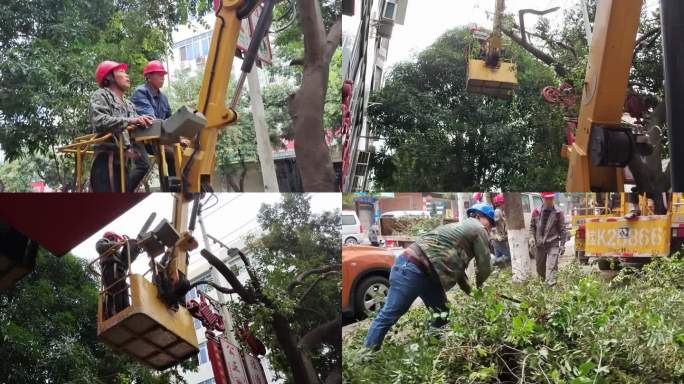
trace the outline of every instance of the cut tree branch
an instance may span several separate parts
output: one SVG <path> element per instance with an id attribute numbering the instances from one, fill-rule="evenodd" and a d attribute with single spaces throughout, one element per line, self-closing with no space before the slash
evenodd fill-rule
<path id="1" fill-rule="evenodd" d="M 525 49 L 538 59 L 548 65 L 553 67 L 558 76 L 562 78 L 565 78 L 568 72 L 566 68 L 562 64 L 557 61 L 551 56 L 542 51 L 531 44 L 525 41 L 519 36 L 509 28 L 502 28 L 502 31 L 514 41 Z"/>

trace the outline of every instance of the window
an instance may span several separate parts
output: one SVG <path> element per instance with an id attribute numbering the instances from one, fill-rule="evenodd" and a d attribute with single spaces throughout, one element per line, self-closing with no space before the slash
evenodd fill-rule
<path id="1" fill-rule="evenodd" d="M 534 207 L 538 207 L 542 206 L 543 202 L 540 196 L 535 196 L 537 195 L 533 196 L 534 203 Z"/>
<path id="2" fill-rule="evenodd" d="M 209 47 L 209 38 L 206 38 L 202 40 L 202 54 L 203 56 L 207 56 L 208 55 Z"/>
<path id="3" fill-rule="evenodd" d="M 342 215 L 341 218 L 341 225 L 355 225 L 356 223 L 355 217 L 352 215 Z"/>
<path id="4" fill-rule="evenodd" d="M 199 359 L 199 363 L 200 365 L 204 364 L 208 362 L 208 355 L 207 346 L 206 342 L 204 342 L 200 344 L 199 349 L 200 349 L 198 357 Z"/>
<path id="5" fill-rule="evenodd" d="M 531 212 L 530 201 L 530 195 L 524 194 L 522 196 L 522 202 L 523 212 L 525 213 L 529 213 Z"/>
<path id="6" fill-rule="evenodd" d="M 211 39 L 211 32 L 208 32 L 183 41 L 176 44 L 179 49 L 180 57 L 181 61 L 190 61 L 204 58 L 208 55 L 210 39 Z"/>
<path id="7" fill-rule="evenodd" d="M 386 2 L 384 8 L 383 17 L 389 19 L 393 20 L 395 19 L 396 9 L 396 1 L 394 0 L 386 0 Z"/>

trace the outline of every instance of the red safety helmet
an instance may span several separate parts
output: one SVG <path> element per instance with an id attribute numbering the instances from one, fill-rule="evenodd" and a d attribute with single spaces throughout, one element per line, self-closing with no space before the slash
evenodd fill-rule
<path id="1" fill-rule="evenodd" d="M 120 69 L 125 71 L 129 67 L 124 63 L 120 63 L 113 61 L 106 60 L 97 65 L 95 78 L 97 82 L 100 87 L 104 87 L 103 82 L 106 76 L 112 71 Z"/>
<path id="2" fill-rule="evenodd" d="M 103 234 L 103 238 L 106 238 L 112 241 L 119 242 L 124 240 L 124 237 L 115 233 L 111 231 L 108 231 Z"/>
<path id="3" fill-rule="evenodd" d="M 165 68 L 161 62 L 157 60 L 155 60 L 148 62 L 145 66 L 143 72 L 143 76 L 148 74 L 157 72 L 161 72 L 165 74 L 168 73 Z"/>
<path id="4" fill-rule="evenodd" d="M 505 200 L 503 193 L 500 193 L 495 196 L 492 201 L 494 205 L 499 204 L 504 204 Z"/>
<path id="5" fill-rule="evenodd" d="M 555 192 L 541 192 L 541 197 L 544 198 L 554 198 L 556 194 Z"/>
<path id="6" fill-rule="evenodd" d="M 472 195 L 472 199 L 476 201 L 480 202 L 482 198 L 482 193 L 480 192 L 476 192 Z"/>

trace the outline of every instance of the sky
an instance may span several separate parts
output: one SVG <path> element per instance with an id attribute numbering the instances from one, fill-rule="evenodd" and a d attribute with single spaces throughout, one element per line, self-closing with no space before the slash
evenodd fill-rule
<path id="1" fill-rule="evenodd" d="M 211 208 L 212 201 L 208 201 L 204 219 L 207 233 L 219 239 L 230 247 L 232 243 L 239 241 L 240 237 L 257 229 L 256 215 L 262 203 L 271 204 L 281 201 L 280 194 L 274 193 L 221 193 L 216 195 L 219 201 Z M 94 260 L 97 256 L 95 249 L 95 244 L 106 231 L 113 231 L 119 234 L 135 237 L 152 211 L 158 214 L 150 228 L 154 228 L 164 217 L 171 222 L 173 203 L 173 194 L 165 193 L 156 193 L 149 196 L 128 211 L 99 230 L 72 250 L 72 254 L 88 260 Z M 341 194 L 329 193 L 310 194 L 312 212 L 319 213 L 336 209 L 341 209 Z M 191 252 L 190 265 L 203 259 L 199 254 L 199 250 L 204 247 L 198 222 L 194 233 L 200 244 L 200 249 Z M 147 261 L 145 257 L 141 257 L 133 263 L 133 270 L 137 272 L 145 271 L 147 267 Z M 215 252 L 219 249 L 216 245 L 212 245 Z"/>
<path id="2" fill-rule="evenodd" d="M 450 29 L 474 23 L 491 29 L 492 19 L 487 17 L 487 12 L 493 12 L 496 0 L 409 0 L 404 25 L 395 25 L 393 29 L 389 47 L 386 68 L 409 58 L 427 47 L 436 40 L 438 36 Z M 529 9 L 544 10 L 558 6 L 562 9 L 546 16 L 552 20 L 562 17 L 564 9 L 575 5 L 581 0 L 506 0 L 506 13 L 517 14 L 519 9 Z M 355 33 L 357 21 L 350 17 L 343 17 L 343 27 L 346 32 Z M 538 16 L 528 14 L 525 19 L 526 25 L 533 26 Z M 657 5 L 658 0 L 646 0 L 646 5 L 650 10 Z"/>

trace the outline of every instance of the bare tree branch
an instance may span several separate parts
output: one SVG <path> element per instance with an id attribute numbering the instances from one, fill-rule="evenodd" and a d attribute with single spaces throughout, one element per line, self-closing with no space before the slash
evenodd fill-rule
<path id="1" fill-rule="evenodd" d="M 335 271 L 331 271 L 324 273 L 315 280 L 307 289 L 302 295 L 299 299 L 299 300 L 300 305 L 311 291 L 317 286 L 319 282 L 323 280 L 327 277 L 333 275 L 340 275 L 340 271 L 339 271 L 333 270 Z"/>
<path id="2" fill-rule="evenodd" d="M 341 264 L 333 264 L 331 265 L 327 265 L 322 267 L 316 268 L 300 273 L 288 286 L 287 291 L 291 294 L 294 289 L 298 286 L 304 283 L 304 279 L 311 275 L 318 274 L 322 274 L 330 271 L 337 270 L 341 268 Z"/>
<path id="3" fill-rule="evenodd" d="M 324 56 L 327 61 L 331 61 L 330 60 L 335 51 L 339 46 L 341 42 L 342 26 L 342 22 L 339 18 L 331 27 L 328 33 L 326 41 L 325 56 Z"/>
<path id="4" fill-rule="evenodd" d="M 237 277 L 228 266 L 227 266 L 217 257 L 204 248 L 200 253 L 209 263 L 221 273 L 230 285 L 240 297 L 244 301 L 249 304 L 256 304 L 257 300 L 253 293 L 244 287 Z"/>
<path id="5" fill-rule="evenodd" d="M 531 44 L 525 41 L 523 41 L 521 37 L 516 34 L 509 28 L 502 28 L 503 33 L 510 37 L 513 41 L 520 45 L 534 56 L 546 64 L 553 67 L 558 76 L 563 78 L 567 76 L 568 71 L 564 66 L 551 56 L 542 51 Z"/>

